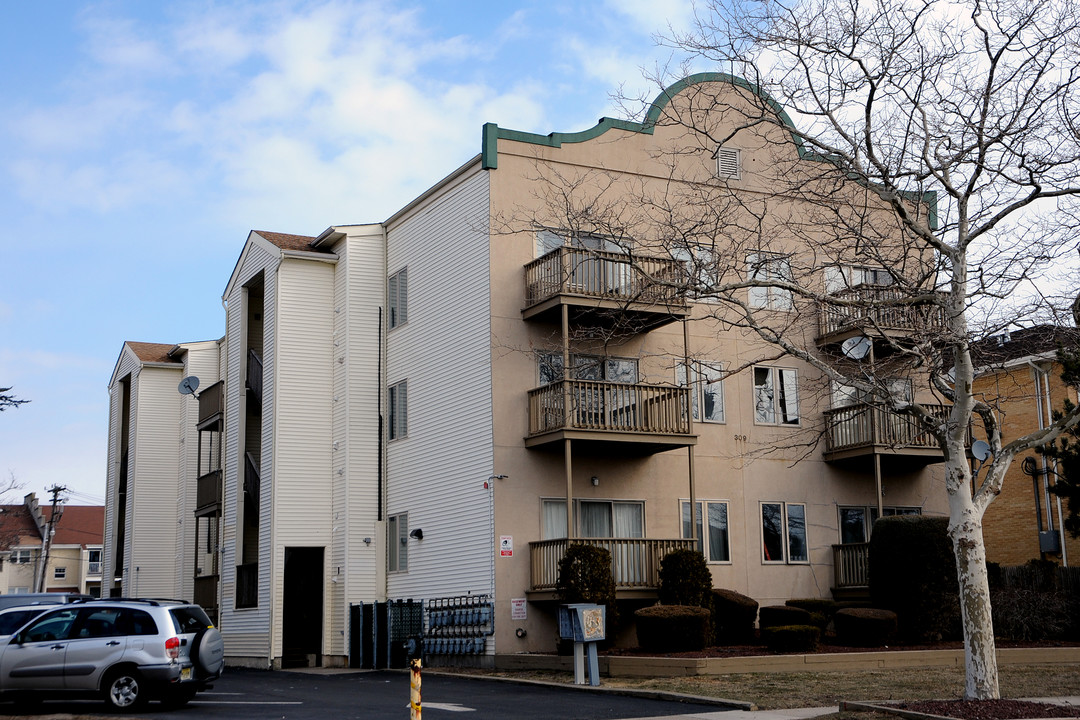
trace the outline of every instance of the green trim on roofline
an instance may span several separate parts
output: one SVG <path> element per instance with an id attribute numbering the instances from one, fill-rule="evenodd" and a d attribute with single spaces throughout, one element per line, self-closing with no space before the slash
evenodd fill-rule
<path id="1" fill-rule="evenodd" d="M 504 139 L 548 147 L 559 148 L 564 143 L 576 143 L 591 140 L 614 128 L 639 133 L 652 134 L 664 108 L 672 98 L 693 85 L 711 82 L 727 83 L 749 91 L 760 98 L 777 116 L 790 133 L 800 159 L 823 162 L 836 162 L 831 158 L 808 150 L 789 115 L 775 99 L 759 86 L 743 78 L 726 73 L 704 72 L 691 75 L 662 90 L 652 102 L 643 122 L 638 122 L 602 117 L 596 125 L 586 130 L 571 133 L 555 132 L 545 135 L 501 128 L 495 123 L 485 123 L 482 132 L 481 168 L 486 169 L 498 169 L 498 139 Z M 935 191 L 927 191 L 921 194 L 913 191 L 900 191 L 901 195 L 913 201 L 927 203 L 930 229 L 937 229 L 937 195 Z"/>

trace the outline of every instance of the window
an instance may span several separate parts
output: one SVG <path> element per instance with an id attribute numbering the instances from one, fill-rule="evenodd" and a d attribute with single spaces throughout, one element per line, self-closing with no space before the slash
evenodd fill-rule
<path id="1" fill-rule="evenodd" d="M 693 387 L 691 388 L 692 412 L 694 420 L 721 423 L 725 422 L 724 407 L 724 396 L 721 365 L 702 362 L 692 362 L 693 374 Z M 680 363 L 676 369 L 676 382 L 681 386 L 687 386 L 687 376 L 685 363 Z"/>
<path id="2" fill-rule="evenodd" d="M 387 550 L 388 572 L 406 572 L 408 568 L 408 513 L 402 513 L 389 516 L 387 523 Z"/>
<path id="3" fill-rule="evenodd" d="M 407 436 L 408 403 L 407 380 L 403 380 L 390 386 L 388 392 L 388 439 L 393 440 L 402 438 Z"/>
<path id="4" fill-rule="evenodd" d="M 11 551 L 10 562 L 16 564 L 27 564 L 31 562 L 31 550 L 27 549 L 20 549 Z"/>
<path id="5" fill-rule="evenodd" d="M 388 279 L 388 328 L 392 329 L 407 323 L 408 317 L 407 287 L 408 283 L 407 268 L 403 268 Z"/>
<path id="6" fill-rule="evenodd" d="M 838 408 L 873 402 L 874 398 L 870 393 L 855 387 L 839 384 L 834 381 L 831 385 L 832 393 L 832 408 Z M 902 402 L 910 402 L 912 398 L 912 386 L 911 381 L 905 378 L 891 378 L 884 381 L 891 397 Z"/>
<path id="7" fill-rule="evenodd" d="M 644 538 L 644 503 L 636 501 L 576 500 L 575 505 L 578 535 L 587 538 Z M 547 499 L 542 501 L 542 531 L 544 539 L 566 538 L 567 522 L 565 500 Z"/>
<path id="8" fill-rule="evenodd" d="M 728 506 L 726 502 L 714 501 L 698 501 L 695 514 L 695 522 L 700 549 L 705 548 L 705 556 L 708 562 L 730 562 L 728 515 Z M 681 500 L 682 538 L 692 538 L 690 522 L 690 502 Z M 708 519 L 708 524 L 703 526 L 703 514 Z"/>
<path id="9" fill-rule="evenodd" d="M 799 425 L 797 372 L 793 369 L 789 369 L 764 366 L 753 367 L 754 387 L 754 408 L 755 424 Z"/>
<path id="10" fill-rule="evenodd" d="M 692 296 L 701 297 L 708 295 L 719 283 L 719 276 L 717 258 L 712 248 L 696 244 L 671 246 L 670 250 L 671 258 L 682 263 L 684 275 L 682 279 L 688 286 L 688 291 Z"/>
<path id="11" fill-rule="evenodd" d="M 101 575 L 101 559 L 102 549 L 90 549 L 88 552 L 88 575 Z"/>
<path id="12" fill-rule="evenodd" d="M 780 502 L 763 502 L 761 506 L 762 536 L 762 559 L 764 563 L 808 563 L 808 551 L 806 531 L 805 505 L 801 504 Z"/>
<path id="13" fill-rule="evenodd" d="M 825 278 L 826 292 L 832 294 L 843 290 L 867 285 L 880 286 L 893 285 L 894 279 L 889 271 L 880 268 L 841 265 L 825 267 Z"/>
<path id="14" fill-rule="evenodd" d="M 54 579 L 66 579 L 66 567 L 54 567 Z"/>
<path id="15" fill-rule="evenodd" d="M 877 519 L 877 508 L 872 506 L 842 506 L 838 508 L 839 514 L 839 525 L 840 543 L 845 544 L 869 542 L 870 532 Z M 885 506 L 883 510 L 883 516 L 904 515 L 921 515 L 921 508 L 915 507 L 893 507 Z"/>
<path id="16" fill-rule="evenodd" d="M 793 282 L 789 259 L 787 257 L 771 253 L 752 253 L 747 256 L 747 277 L 750 282 L 761 282 L 762 286 L 750 287 L 748 293 L 748 303 L 751 307 L 772 310 L 793 310 L 792 294 L 789 290 L 769 285 L 775 282 Z"/>
<path id="17" fill-rule="evenodd" d="M 638 360 L 631 358 L 620 358 L 573 354 L 570 359 L 573 370 L 573 379 L 582 380 L 602 380 L 627 384 L 636 384 L 638 380 Z M 545 352 L 537 353 L 537 364 L 540 386 L 563 380 L 563 358 L 561 354 Z"/>
<path id="18" fill-rule="evenodd" d="M 727 179 L 741 179 L 741 150 L 733 148 L 728 148 L 720 147 L 715 152 L 714 157 L 717 162 L 717 177 Z"/>

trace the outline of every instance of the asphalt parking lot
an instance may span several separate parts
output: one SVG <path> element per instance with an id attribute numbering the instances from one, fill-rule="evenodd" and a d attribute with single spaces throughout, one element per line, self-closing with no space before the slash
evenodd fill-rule
<path id="1" fill-rule="evenodd" d="M 292 720 L 344 720 L 352 718 L 367 720 L 403 720 L 409 717 L 409 673 L 395 671 L 324 674 L 256 671 L 229 669 L 212 690 L 200 694 L 188 707 L 170 711 L 152 704 L 128 718 L 212 718 L 226 720 L 285 718 Z M 423 716 L 430 719 L 491 720 L 616 720 L 687 716 L 699 718 L 722 717 L 723 707 L 561 687 L 513 683 L 474 678 L 430 674 L 423 675 Z M 40 704 L 37 716 L 67 715 L 91 718 L 114 718 L 99 701 L 49 701 Z M 17 711 L 11 704 L 0 704 L 0 714 L 13 716 Z M 19 717 L 29 716 L 20 709 Z"/>

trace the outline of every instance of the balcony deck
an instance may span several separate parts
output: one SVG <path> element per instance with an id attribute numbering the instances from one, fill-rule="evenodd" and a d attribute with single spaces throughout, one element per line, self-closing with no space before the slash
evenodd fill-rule
<path id="1" fill-rule="evenodd" d="M 645 331 L 689 316 L 690 308 L 679 287 L 683 264 L 673 259 L 632 256 L 620 253 L 561 247 L 525 265 L 525 292 L 523 318 L 557 322 L 560 318 L 561 306 L 567 305 L 575 322 L 589 321 L 599 324 L 626 323 Z"/>
<path id="2" fill-rule="evenodd" d="M 849 304 L 836 305 L 823 303 L 820 307 L 818 345 L 823 346 L 842 342 L 851 337 L 862 335 L 900 340 L 920 336 L 943 329 L 945 325 L 944 307 L 932 305 L 914 305 L 909 303 L 910 295 L 890 286 L 878 286 L 866 285 L 833 293 L 831 297 Z"/>
<path id="3" fill-rule="evenodd" d="M 674 550 L 694 549 L 694 541 L 689 539 L 599 538 L 577 538 L 570 540 L 563 538 L 529 543 L 531 576 L 529 593 L 532 600 L 554 599 L 558 580 L 558 565 L 570 543 L 594 545 L 608 550 L 612 557 L 612 568 L 618 598 L 654 598 L 659 585 L 659 565 L 661 559 Z"/>
<path id="4" fill-rule="evenodd" d="M 926 463 L 943 461 L 943 451 L 935 438 L 928 432 L 922 429 L 915 417 L 894 412 L 887 409 L 867 404 L 857 404 L 828 410 L 824 413 L 826 429 L 824 458 L 827 462 L 863 457 L 871 457 L 876 454 L 908 458 Z M 924 404 L 923 407 L 943 421 L 948 417 L 949 406 Z"/>
<path id="5" fill-rule="evenodd" d="M 629 384 L 583 380 L 563 380 L 529 391 L 529 433 L 525 440 L 526 447 L 544 447 L 570 439 L 578 442 L 586 452 L 590 449 L 611 449 L 610 445 L 617 444 L 620 452 L 653 453 L 696 444 L 697 438 L 692 434 L 689 413 L 689 391 L 682 387 L 663 385 Z M 571 405 L 569 413 L 563 412 L 567 399 Z"/>

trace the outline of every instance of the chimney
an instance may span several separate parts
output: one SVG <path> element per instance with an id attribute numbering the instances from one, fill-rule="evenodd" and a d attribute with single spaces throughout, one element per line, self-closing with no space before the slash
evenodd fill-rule
<path id="1" fill-rule="evenodd" d="M 40 535 L 44 540 L 46 531 L 46 523 L 36 497 L 35 493 L 31 492 L 24 497 L 24 504 L 36 524 Z"/>

